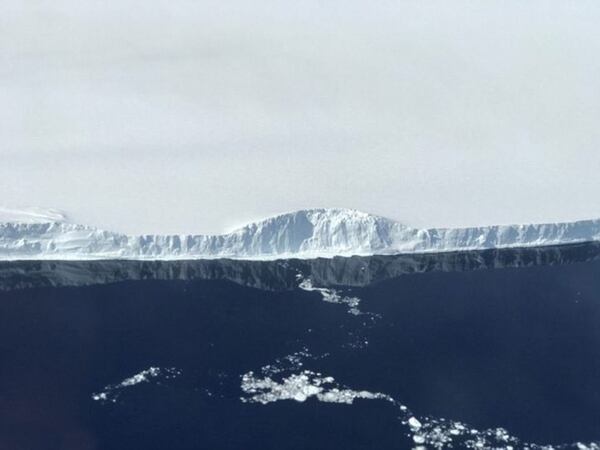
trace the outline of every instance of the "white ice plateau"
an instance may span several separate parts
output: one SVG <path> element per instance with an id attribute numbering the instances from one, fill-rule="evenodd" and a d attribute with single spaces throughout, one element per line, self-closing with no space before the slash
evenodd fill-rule
<path id="1" fill-rule="evenodd" d="M 184 234 L 176 235 L 129 235 L 71 222 L 67 216 L 58 211 L 33 208 L 22 210 L 0 208 L 0 260 L 49 259 L 61 260 L 66 259 L 199 259 L 222 258 L 253 259 L 306 258 L 362 255 L 440 252 L 497 248 L 560 245 L 600 240 L 600 219 L 560 223 L 516 225 L 501 225 L 461 228 L 414 228 L 390 219 L 350 209 L 309 209 L 283 214 L 244 226 L 227 234 L 215 235 Z"/>

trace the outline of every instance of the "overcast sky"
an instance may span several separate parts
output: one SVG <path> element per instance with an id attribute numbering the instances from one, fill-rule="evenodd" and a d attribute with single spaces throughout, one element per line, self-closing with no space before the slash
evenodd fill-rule
<path id="1" fill-rule="evenodd" d="M 463 225 L 565 220 L 600 216 L 600 1 L 393 1 L 323 0 L 319 1 L 41 0 L 0 0 L 0 203 L 9 206 L 39 205 L 63 209 L 77 220 L 125 232 L 218 232 L 250 219 L 299 208 L 336 206 L 360 209 L 421 226 Z"/>

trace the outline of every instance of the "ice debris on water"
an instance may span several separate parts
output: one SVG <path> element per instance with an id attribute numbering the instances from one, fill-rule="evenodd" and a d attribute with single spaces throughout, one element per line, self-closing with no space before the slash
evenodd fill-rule
<path id="1" fill-rule="evenodd" d="M 319 288 L 314 286 L 310 278 L 300 280 L 299 288 L 306 291 L 317 292 L 321 294 L 323 301 L 330 303 L 347 305 L 348 309 L 348 313 L 355 315 L 360 315 L 364 313 L 359 309 L 360 299 L 356 297 L 343 296 L 337 291 L 333 289 Z"/>
<path id="2" fill-rule="evenodd" d="M 153 380 L 156 382 L 161 379 L 167 380 L 172 379 L 180 375 L 181 371 L 175 368 L 168 368 L 150 367 L 130 377 L 129 377 L 118 383 L 105 386 L 101 392 L 95 393 L 92 395 L 92 399 L 104 403 L 111 402 L 116 403 L 123 390 L 141 383 L 147 383 Z"/>
<path id="3" fill-rule="evenodd" d="M 322 402 L 352 404 L 355 399 L 380 399 L 392 401 L 390 397 L 380 393 L 362 390 L 358 391 L 341 387 L 333 377 L 327 376 L 308 370 L 276 380 L 270 377 L 258 377 L 251 371 L 243 375 L 241 387 L 243 392 L 249 396 L 240 398 L 243 402 L 266 404 L 281 400 L 292 400 L 303 402 L 312 396 Z"/>
<path id="4" fill-rule="evenodd" d="M 388 394 L 366 390 L 356 390 L 343 385 L 336 381 L 334 377 L 307 369 L 298 370 L 304 366 L 303 359 L 311 356 L 306 348 L 301 351 L 279 359 L 275 364 L 262 367 L 260 376 L 251 371 L 241 375 L 241 389 L 244 395 L 240 398 L 243 403 L 267 404 L 284 400 L 296 401 L 301 403 L 311 399 L 322 402 L 352 405 L 357 399 L 386 401 L 398 409 L 400 422 L 407 427 L 407 436 L 415 444 L 413 450 L 458 448 L 492 450 L 600 450 L 600 444 L 596 442 L 553 445 L 543 445 L 525 442 L 510 434 L 506 429 L 499 427 L 480 430 L 459 421 L 416 415 L 407 406 L 402 404 Z"/>

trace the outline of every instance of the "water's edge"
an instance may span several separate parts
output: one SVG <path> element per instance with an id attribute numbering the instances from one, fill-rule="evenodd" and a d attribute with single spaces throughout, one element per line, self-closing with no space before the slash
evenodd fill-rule
<path id="1" fill-rule="evenodd" d="M 586 243 L 549 246 L 432 253 L 317 258 L 313 259 L 259 260 L 216 259 L 170 260 L 45 260 L 0 261 L 0 290 L 7 290 L 49 286 L 82 286 L 104 284 L 133 280 L 228 280 L 245 286 L 271 290 L 283 290 L 297 288 L 297 275 L 312 279 L 317 286 L 362 286 L 408 274 L 437 271 L 449 272 L 527 267 L 545 265 L 557 265 L 581 263 L 600 259 L 600 242 L 587 242 Z"/>

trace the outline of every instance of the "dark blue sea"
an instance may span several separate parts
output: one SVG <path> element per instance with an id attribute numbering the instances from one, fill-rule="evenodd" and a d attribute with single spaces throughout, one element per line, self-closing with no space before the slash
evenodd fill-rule
<path id="1" fill-rule="evenodd" d="M 600 246 L 589 244 L 548 248 L 402 256 L 385 256 L 253 262 L 228 260 L 156 262 L 110 261 L 64 262 L 0 262 L 0 450 L 149 450 L 234 449 L 238 450 L 329 449 L 544 448 L 597 449 L 600 442 Z"/>

